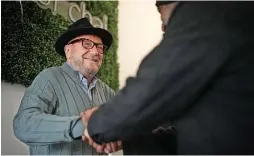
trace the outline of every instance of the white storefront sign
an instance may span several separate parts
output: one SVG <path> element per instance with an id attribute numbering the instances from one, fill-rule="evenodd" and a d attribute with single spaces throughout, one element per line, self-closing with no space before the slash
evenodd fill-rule
<path id="1" fill-rule="evenodd" d="M 60 1 L 54 0 L 55 1 L 49 0 L 41 0 L 37 1 L 34 1 L 40 8 L 45 9 L 50 9 L 54 15 L 58 14 L 62 16 L 72 23 L 83 17 L 87 17 L 93 26 L 96 27 L 102 28 L 107 30 L 108 28 L 108 17 L 105 15 L 103 15 L 102 19 L 96 16 L 92 16 L 92 15 L 87 9 L 86 11 L 86 6 L 85 2 L 80 2 L 80 5 L 76 4 L 78 3 L 64 1 Z"/>

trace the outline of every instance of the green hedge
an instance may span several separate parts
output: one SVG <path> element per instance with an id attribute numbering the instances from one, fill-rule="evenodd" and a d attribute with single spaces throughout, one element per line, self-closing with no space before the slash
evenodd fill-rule
<path id="1" fill-rule="evenodd" d="M 21 20 L 21 11 L 20 2 L 11 1 L 13 2 L 2 1 L 2 18 L 1 16 L 2 23 L 2 70 L 1 74 L 3 81 L 22 84 L 29 87 L 36 75 L 44 69 L 53 66 L 60 66 L 66 60 L 56 53 L 53 46 L 58 36 L 64 31 L 61 27 L 67 27 L 69 24 L 62 16 L 58 15 L 54 16 L 49 9 L 46 10 L 39 8 L 35 2 L 22 1 L 23 13 L 23 23 Z M 119 86 L 118 75 L 117 50 L 118 36 L 117 23 L 118 9 L 117 11 L 118 1 L 86 1 L 86 8 L 90 11 L 92 15 L 102 17 L 105 13 L 108 17 L 108 29 L 113 35 L 114 40 L 111 48 L 104 57 L 104 63 L 98 75 L 102 80 L 115 90 L 117 90 Z"/>

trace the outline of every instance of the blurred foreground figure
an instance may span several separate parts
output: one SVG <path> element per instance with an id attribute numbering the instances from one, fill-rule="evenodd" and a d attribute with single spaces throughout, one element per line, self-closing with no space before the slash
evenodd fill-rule
<path id="1" fill-rule="evenodd" d="M 100 144 L 118 140 L 123 140 L 123 149 L 128 154 L 172 154 L 167 150 L 174 146 L 176 154 L 254 154 L 254 31 L 254 2 L 156 2 L 162 21 L 162 28 L 165 32 L 163 39 L 159 45 L 142 61 L 136 76 L 128 78 L 126 85 L 115 97 L 97 110 L 92 112 L 89 110 L 85 113 L 89 119 L 86 131 L 86 137 Z M 143 140 L 148 140 L 156 128 L 164 124 L 175 125 L 175 141 L 170 141 L 172 137 L 164 137 L 164 141 L 153 142 L 153 145 Z M 131 147 L 132 140 L 138 140 L 141 144 Z M 147 153 L 138 148 L 147 146 Z M 129 146 L 126 151 L 125 141 Z M 159 132 L 163 136 L 163 131 Z"/>

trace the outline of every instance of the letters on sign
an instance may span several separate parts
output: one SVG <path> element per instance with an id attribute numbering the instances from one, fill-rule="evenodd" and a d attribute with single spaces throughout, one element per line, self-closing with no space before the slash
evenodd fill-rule
<path id="1" fill-rule="evenodd" d="M 51 9 L 53 15 L 59 14 L 71 22 L 74 22 L 79 19 L 85 17 L 87 17 L 91 23 L 94 27 L 99 27 L 107 30 L 108 28 L 108 17 L 105 15 L 104 15 L 101 20 L 100 18 L 96 16 L 92 16 L 92 15 L 87 9 L 86 11 L 86 6 L 85 2 L 80 2 L 80 5 L 79 5 L 75 3 L 65 1 L 61 1 L 53 0 L 55 1 L 49 0 L 41 0 L 37 1 L 34 1 L 40 8 L 45 9 Z"/>

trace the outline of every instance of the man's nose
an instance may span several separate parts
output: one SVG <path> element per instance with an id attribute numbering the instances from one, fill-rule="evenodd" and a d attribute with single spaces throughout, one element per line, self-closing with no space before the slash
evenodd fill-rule
<path id="1" fill-rule="evenodd" d="M 95 45 L 94 44 L 93 48 L 91 48 L 89 52 L 95 54 L 93 55 L 98 55 L 99 52 L 98 51 Z"/>

